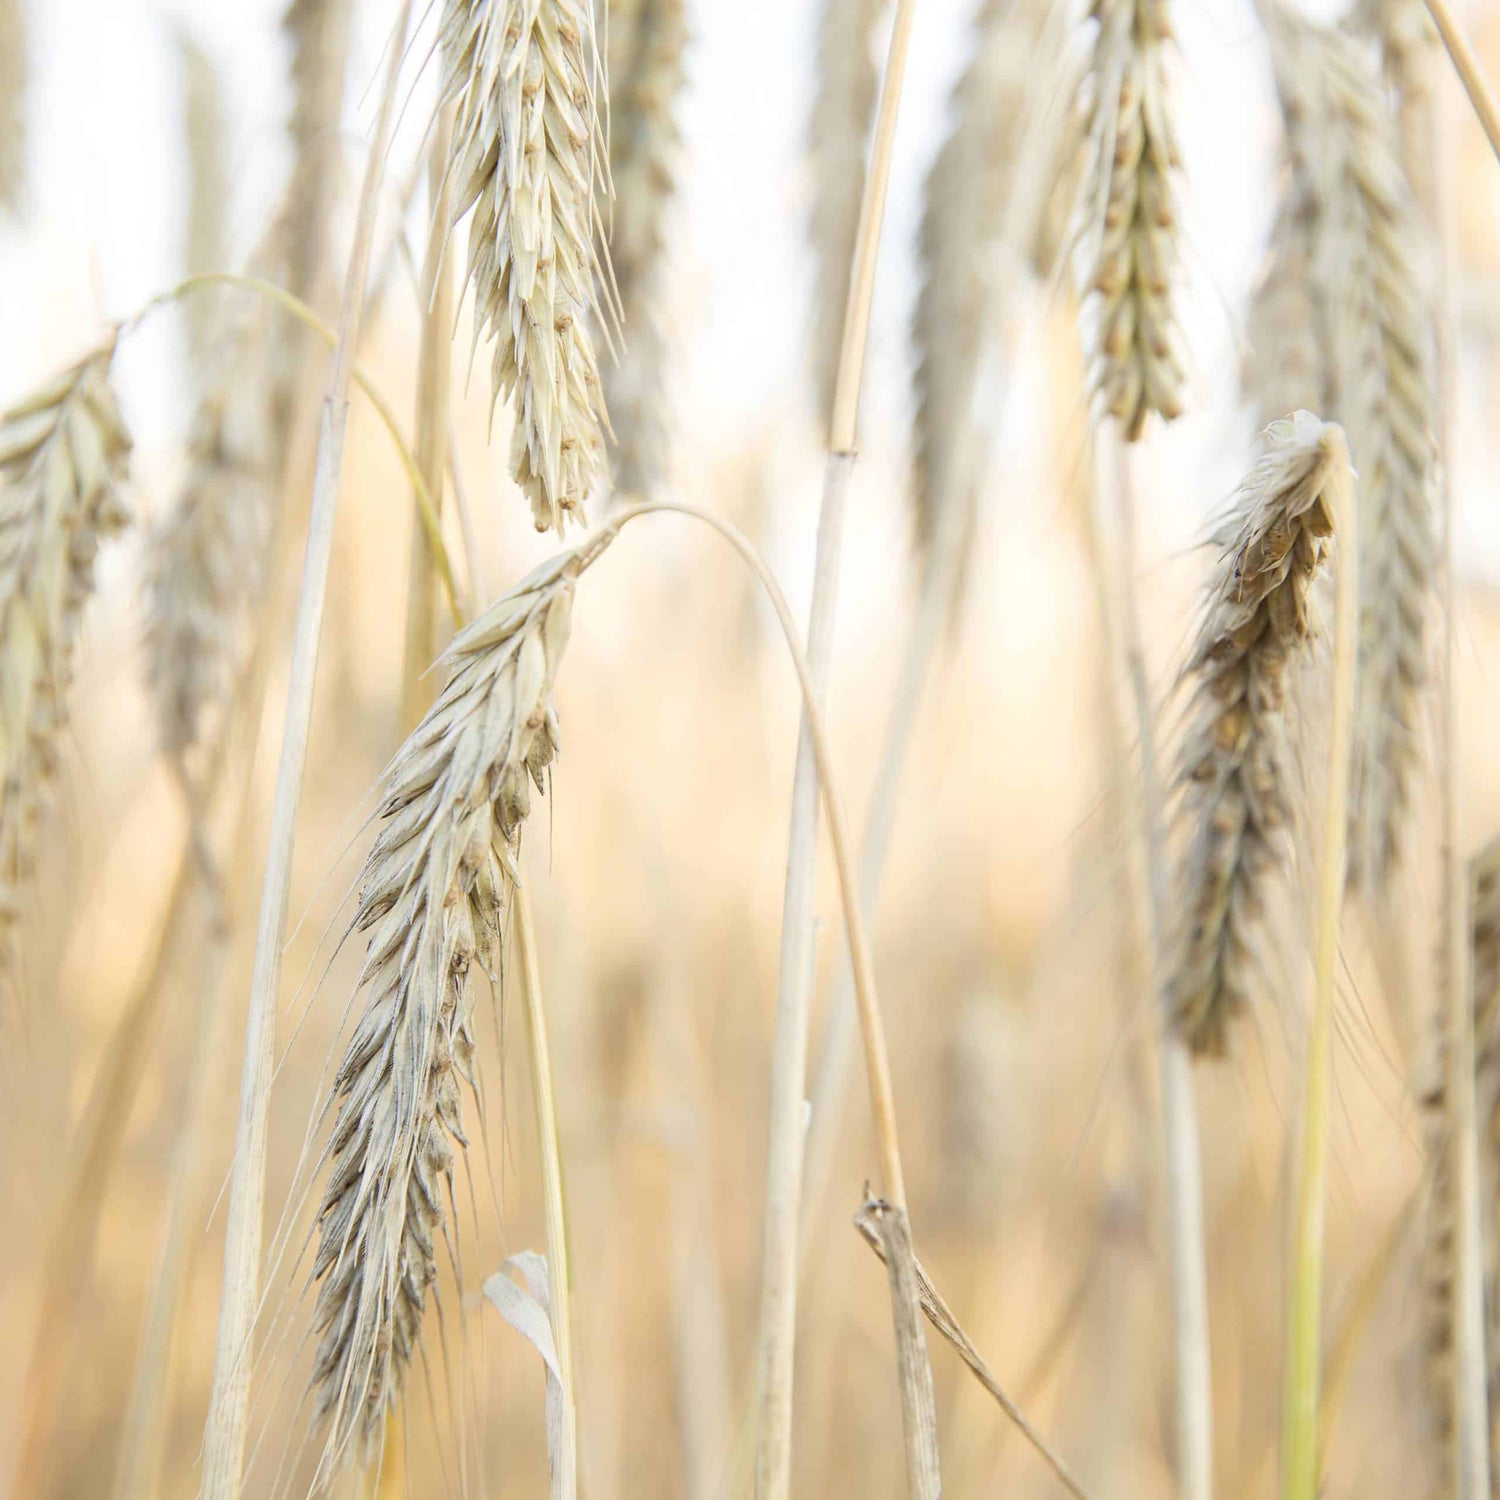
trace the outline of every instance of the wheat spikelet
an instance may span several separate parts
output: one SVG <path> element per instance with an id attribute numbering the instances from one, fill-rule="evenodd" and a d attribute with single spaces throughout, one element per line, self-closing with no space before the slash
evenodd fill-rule
<path id="1" fill-rule="evenodd" d="M 0 777 L 0 985 L 14 986 L 17 972 L 17 923 L 21 891 L 33 868 L 44 791 L 58 759 L 58 741 L 66 722 L 73 650 L 82 610 L 93 588 L 93 562 L 101 541 L 122 527 L 128 515 L 120 493 L 131 444 L 108 380 L 115 343 L 112 339 L 0 418 Z"/>
<path id="2" fill-rule="evenodd" d="M 0 0 L 0 208 L 14 208 L 18 203 L 24 182 L 26 58 L 26 35 L 22 0 Z"/>
<path id="3" fill-rule="evenodd" d="M 617 493 L 648 496 L 661 481 L 667 450 L 662 383 L 666 346 L 660 284 L 666 213 L 675 191 L 676 154 L 680 137 L 673 108 L 685 78 L 684 51 L 689 31 L 682 0 L 629 0 L 611 6 L 609 18 L 610 158 L 614 192 L 610 253 L 623 318 L 625 345 L 619 363 L 605 371 L 604 388 L 615 434 L 614 486 Z"/>
<path id="4" fill-rule="evenodd" d="M 1172 33 L 1166 0 L 1093 0 L 1090 12 L 1097 24 L 1090 70 L 1091 105 L 1088 135 L 1088 167 L 1083 176 L 1077 264 L 1092 391 L 1098 410 L 1118 420 L 1128 441 L 1138 439 L 1152 411 L 1169 421 L 1181 413 L 1184 380 L 1173 295 L 1178 259 L 1176 214 L 1172 176 L 1179 157 L 1166 99 L 1165 52 Z"/>
<path id="5" fill-rule="evenodd" d="M 451 1182 L 454 1141 L 463 1146 L 459 1082 L 472 1077 L 471 990 L 479 973 L 498 980 L 503 910 L 516 878 L 514 856 L 530 803 L 528 779 L 539 787 L 557 748 L 557 725 L 549 693 L 568 635 L 573 585 L 585 559 L 575 550 L 546 563 L 455 638 L 444 658 L 449 677 L 440 697 L 395 757 L 384 781 L 380 830 L 363 870 L 354 929 L 369 935 L 360 985 L 366 1001 L 335 1080 L 336 1105 L 315 1270 L 319 1286 L 315 1320 L 320 1337 L 314 1378 L 317 1411 L 329 1423 L 323 1469 L 372 1457 L 416 1346 Z"/>
<path id="6" fill-rule="evenodd" d="M 1349 461 L 1341 430 L 1304 411 L 1270 425 L 1263 455 L 1245 481 L 1233 512 L 1214 540 L 1220 554 L 1184 676 L 1190 695 L 1177 767 L 1179 815 L 1188 837 L 1176 908 L 1181 916 L 1166 975 L 1170 1008 L 1185 1040 L 1199 1053 L 1223 1054 L 1232 1018 L 1247 1005 L 1254 984 L 1257 948 L 1268 880 L 1282 855 L 1292 819 L 1290 788 L 1292 764 L 1283 713 L 1294 666 L 1304 656 L 1312 629 L 1307 595 L 1334 524 L 1326 492 Z"/>
<path id="7" fill-rule="evenodd" d="M 1426 639 L 1436 568 L 1432 487 L 1434 463 L 1432 309 L 1416 209 L 1398 157 L 1394 117 L 1374 65 L 1357 40 L 1271 8 L 1268 27 L 1293 159 L 1312 196 L 1314 282 L 1331 357 L 1331 415 L 1345 426 L 1360 482 L 1360 656 L 1351 811 L 1350 874 L 1356 885 L 1380 887 L 1399 854 L 1421 752 L 1421 720 L 1428 677 Z"/>
<path id="8" fill-rule="evenodd" d="M 810 235 L 815 267 L 812 300 L 812 357 L 821 420 L 826 420 L 832 409 L 854 247 L 864 186 L 867 141 L 872 126 L 878 83 L 873 37 L 886 8 L 886 0 L 824 0 L 817 40 L 816 91 L 809 124 L 809 148 L 812 176 Z"/>
<path id="9" fill-rule="evenodd" d="M 188 473 L 176 505 L 148 533 L 145 564 L 148 605 L 146 644 L 149 676 L 155 699 L 160 743 L 167 756 L 186 769 L 189 753 L 216 740 L 247 662 L 256 612 L 263 590 L 274 507 L 273 416 L 266 343 L 260 324 L 247 314 L 230 331 L 219 348 L 220 365 L 196 412 L 189 440 Z"/>
<path id="10" fill-rule="evenodd" d="M 455 221 L 472 210 L 467 275 L 476 293 L 476 328 L 495 340 L 492 370 L 496 398 L 515 396 L 511 472 L 529 498 L 537 530 L 562 529 L 566 517 L 581 520 L 602 456 L 605 413 L 592 334 L 599 273 L 595 195 L 605 176 L 595 84 L 599 66 L 591 7 L 583 0 L 447 0 L 444 22 L 449 91 L 459 104 L 454 139 Z"/>
<path id="11" fill-rule="evenodd" d="M 1048 28 L 1049 7 L 1035 0 L 982 0 L 974 20 L 973 53 L 954 91 L 954 123 L 927 176 L 919 240 L 923 278 L 911 329 L 917 354 L 913 487 L 916 543 L 924 556 L 932 549 L 943 508 L 955 504 L 972 511 L 973 489 L 956 472 L 968 434 L 982 334 L 990 322 L 985 308 L 995 293 L 985 259 L 1001 235 L 1033 107 L 1044 108 L 1043 87 L 1055 78 L 1057 27 Z"/>
<path id="12" fill-rule="evenodd" d="M 326 257 L 336 175 L 340 157 L 340 127 L 353 6 L 351 0 L 290 0 L 280 23 L 291 50 L 290 74 L 293 99 L 287 127 L 294 158 L 282 216 L 286 237 L 287 272 L 289 289 L 306 300 L 313 293 Z"/>

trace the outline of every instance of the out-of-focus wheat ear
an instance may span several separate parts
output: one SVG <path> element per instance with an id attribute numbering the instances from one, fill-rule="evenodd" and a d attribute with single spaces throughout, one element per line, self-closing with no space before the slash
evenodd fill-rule
<path id="1" fill-rule="evenodd" d="M 831 412 L 850 284 L 851 265 L 864 187 L 866 154 L 875 111 L 878 79 L 874 38 L 888 0 L 824 0 L 818 29 L 815 94 L 809 125 L 812 204 L 809 228 L 815 266 L 811 307 L 813 365 L 820 421 L 826 422 Z"/>
<path id="2" fill-rule="evenodd" d="M 603 71 L 589 0 L 446 0 L 443 24 L 448 96 L 456 100 L 454 223 L 470 213 L 467 279 L 474 287 L 476 331 L 494 340 L 492 374 L 495 399 L 510 398 L 513 409 L 511 471 L 528 498 L 537 530 L 562 529 L 567 519 L 581 521 L 602 462 L 606 415 L 593 340 L 602 272 L 597 202 L 608 181 L 597 90 Z"/>
<path id="3" fill-rule="evenodd" d="M 1246 479 L 1232 513 L 1213 540 L 1219 555 L 1182 680 L 1189 698 L 1176 760 L 1177 817 L 1185 850 L 1175 906 L 1180 924 L 1166 955 L 1170 1009 L 1185 1040 L 1197 1052 L 1221 1056 L 1228 1044 L 1230 1026 L 1256 992 L 1265 900 L 1294 830 L 1292 767 L 1284 710 L 1293 677 L 1317 628 L 1307 599 L 1335 521 L 1326 495 L 1348 461 L 1340 428 L 1303 410 L 1267 429 L 1264 454 Z"/>
<path id="4" fill-rule="evenodd" d="M 1264 425 L 1291 410 L 1331 410 L 1333 394 L 1324 312 L 1316 291 L 1313 264 L 1316 211 L 1305 179 L 1298 171 L 1287 170 L 1264 264 L 1252 300 L 1247 321 L 1247 349 L 1241 371 L 1241 387 Z"/>
<path id="5" fill-rule="evenodd" d="M 1152 411 L 1169 421 L 1181 413 L 1185 380 L 1174 299 L 1179 257 L 1174 181 L 1179 156 L 1169 106 L 1165 61 L 1172 34 L 1167 0 L 1093 0 L 1089 13 L 1097 25 L 1087 83 L 1089 106 L 1087 165 L 1080 186 L 1076 264 L 1090 382 L 1097 412 L 1117 419 L 1128 441 L 1138 440 Z"/>
<path id="6" fill-rule="evenodd" d="M 240 320 L 224 331 L 190 432 L 187 475 L 176 503 L 148 530 L 145 557 L 147 597 L 146 650 L 161 747 L 168 758 L 196 780 L 195 761 L 210 753 L 224 728 L 251 651 L 254 625 L 264 590 L 275 507 L 276 481 L 268 339 L 257 309 L 240 308 Z"/>
<path id="7" fill-rule="evenodd" d="M 448 677 L 443 692 L 392 761 L 381 789 L 379 832 L 361 875 L 354 927 L 369 941 L 359 985 L 365 1002 L 336 1077 L 329 1109 L 334 1116 L 315 1263 L 317 1352 L 313 1380 L 315 1408 L 327 1431 L 319 1472 L 324 1482 L 347 1463 L 372 1461 L 418 1345 L 450 1196 L 455 1147 L 466 1144 L 460 1118 L 461 1084 L 473 1081 L 472 989 L 481 974 L 498 983 L 505 909 L 516 882 L 516 856 L 534 785 L 540 792 L 559 743 L 550 690 L 568 638 L 574 580 L 585 563 L 580 552 L 567 552 L 543 565 L 456 637 L 443 658 Z"/>
<path id="8" fill-rule="evenodd" d="M 186 26 L 176 31 L 182 90 L 182 131 L 188 165 L 187 206 L 183 227 L 183 257 L 187 276 L 221 269 L 227 264 L 225 226 L 227 204 L 226 133 L 221 82 L 214 64 Z M 214 298 L 192 297 L 185 302 L 190 351 L 198 379 L 204 377 L 209 342 L 218 312 Z"/>
<path id="9" fill-rule="evenodd" d="M 1349 20 L 1354 29 L 1377 39 L 1383 74 L 1396 96 L 1402 159 L 1410 182 L 1418 185 L 1430 176 L 1433 142 L 1431 136 L 1432 119 L 1428 108 L 1432 86 L 1431 66 L 1437 55 L 1439 39 L 1423 0 L 1357 0 Z"/>
<path id="10" fill-rule="evenodd" d="M 609 10 L 609 145 L 614 197 L 604 216 L 610 227 L 609 246 L 623 325 L 623 349 L 617 363 L 604 367 L 604 388 L 614 434 L 613 488 L 617 494 L 643 496 L 654 493 L 666 468 L 668 443 L 662 374 L 668 351 L 662 278 L 667 215 L 676 190 L 680 135 L 674 109 L 686 77 L 684 57 L 689 31 L 683 0 L 616 0 Z"/>
<path id="11" fill-rule="evenodd" d="M 927 176 L 919 240 L 922 281 L 911 329 L 917 357 L 913 487 L 915 540 L 922 556 L 930 556 L 939 532 L 939 518 L 948 506 L 964 508 L 959 547 L 971 532 L 974 495 L 973 465 L 964 458 L 972 450 L 973 404 L 983 336 L 994 327 L 989 305 L 1012 286 L 1009 265 L 997 264 L 999 244 L 1015 191 L 1021 152 L 1029 143 L 1031 125 L 1054 105 L 1047 92 L 1058 83 L 1065 29 L 1048 23 L 1055 12 L 1040 0 L 981 0 L 973 25 L 973 51 L 953 93 L 953 125 Z"/>
<path id="12" fill-rule="evenodd" d="M 1401 851 L 1420 762 L 1430 676 L 1427 660 L 1429 624 L 1435 598 L 1437 550 L 1433 509 L 1435 387 L 1432 342 L 1433 296 L 1417 210 L 1399 160 L 1394 115 L 1374 62 L 1358 40 L 1268 4 L 1264 11 L 1293 160 L 1311 195 L 1314 287 L 1325 319 L 1334 393 L 1329 413 L 1344 425 L 1361 483 L 1361 641 L 1351 806 L 1350 878 L 1357 887 L 1380 891 Z"/>
<path id="13" fill-rule="evenodd" d="M 292 104 L 287 126 L 293 159 L 282 218 L 286 236 L 288 287 L 303 300 L 311 300 L 330 255 L 329 237 L 341 152 L 340 132 L 354 0 L 289 0 L 280 24 L 291 50 L 290 65 Z"/>
<path id="14" fill-rule="evenodd" d="M 23 893 L 32 874 L 47 785 L 57 768 L 66 720 L 74 650 L 83 610 L 93 590 L 94 560 L 101 543 L 124 525 L 129 516 L 121 491 L 132 444 L 109 381 L 114 337 L 0 418 L 0 779 L 0 988 L 14 990 L 18 972 L 18 929 Z"/>
<path id="15" fill-rule="evenodd" d="M 1495 838 L 1475 858 L 1472 865 L 1472 975 L 1474 1024 L 1476 1121 L 1486 1202 L 1493 1203 L 1500 1179 L 1500 838 Z M 1485 1221 L 1483 1237 L 1483 1266 L 1485 1282 L 1486 1341 L 1490 1419 L 1489 1445 L 1491 1477 L 1500 1471 L 1500 1337 L 1500 1228 L 1492 1217 Z"/>
<path id="16" fill-rule="evenodd" d="M 13 210 L 18 206 L 25 180 L 25 97 L 27 81 L 27 44 L 23 0 L 0 0 L 0 210 Z"/>

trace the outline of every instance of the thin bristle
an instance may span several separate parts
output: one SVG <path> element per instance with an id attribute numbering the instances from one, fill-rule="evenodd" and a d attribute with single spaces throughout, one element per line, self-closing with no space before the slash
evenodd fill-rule
<path id="1" fill-rule="evenodd" d="M 986 309 L 997 288 L 991 259 L 1000 235 L 1032 112 L 1046 108 L 1045 88 L 1055 80 L 1056 48 L 1045 45 L 1063 29 L 1048 25 L 1051 9 L 1037 0 L 982 0 L 974 22 L 973 54 L 953 93 L 954 124 L 928 175 L 919 240 L 923 279 L 912 327 L 917 358 L 913 488 L 915 541 L 922 555 L 930 554 L 944 507 L 955 505 L 972 512 L 974 489 L 954 472 L 966 447 L 982 338 L 990 322 Z M 969 533 L 973 516 L 966 515 L 963 533 Z"/>
<path id="2" fill-rule="evenodd" d="M 1356 885 L 1382 889 L 1400 854 L 1420 761 L 1425 696 L 1428 684 L 1427 633 L 1435 586 L 1432 300 L 1424 268 L 1419 217 L 1399 159 L 1394 115 L 1374 63 L 1355 39 L 1272 8 L 1268 24 L 1295 170 L 1307 185 L 1313 207 L 1313 277 L 1329 354 L 1330 413 L 1345 426 L 1360 484 L 1360 652 L 1351 807 L 1350 878 Z"/>
<path id="3" fill-rule="evenodd" d="M 494 340 L 492 374 L 495 399 L 515 397 L 511 469 L 528 498 L 537 530 L 561 529 L 566 519 L 581 520 L 602 460 L 606 417 L 593 338 L 600 275 L 596 194 L 608 191 L 596 88 L 601 70 L 591 6 L 582 0 L 447 0 L 444 21 L 448 94 L 458 102 L 454 140 L 455 222 L 471 211 L 467 275 L 476 296 L 476 328 Z"/>
<path id="4" fill-rule="evenodd" d="M 515 859 L 534 781 L 538 791 L 558 747 L 550 689 L 568 637 L 574 581 L 583 562 L 571 551 L 546 563 L 457 637 L 446 654 L 448 681 L 438 700 L 397 754 L 384 782 L 378 836 L 362 872 L 354 929 L 369 936 L 360 985 L 366 1001 L 335 1080 L 336 1109 L 316 1260 L 318 1350 L 314 1378 L 316 1409 L 328 1427 L 322 1466 L 324 1478 L 352 1459 L 367 1463 L 376 1452 L 418 1342 L 451 1188 L 454 1142 L 461 1147 L 460 1082 L 473 1080 L 472 987 L 480 973 L 498 983 L 505 904 L 516 880 Z"/>
<path id="5" fill-rule="evenodd" d="M 1269 426 L 1264 454 L 1245 481 L 1233 512 L 1214 541 L 1220 553 L 1196 638 L 1183 674 L 1190 693 L 1176 775 L 1186 847 L 1176 906 L 1181 926 L 1169 955 L 1167 980 L 1170 1009 L 1185 1040 L 1196 1052 L 1219 1055 L 1226 1049 L 1230 1025 L 1255 992 L 1259 944 L 1269 880 L 1285 853 L 1293 822 L 1292 769 L 1284 713 L 1295 665 L 1305 656 L 1314 628 L 1307 597 L 1334 525 L 1327 492 L 1349 459 L 1340 428 L 1303 411 Z"/>
<path id="6" fill-rule="evenodd" d="M 27 77 L 27 48 L 23 0 L 0 0 L 0 209 L 14 209 L 18 204 L 25 179 L 25 96 Z"/>
<path id="7" fill-rule="evenodd" d="M 189 440 L 189 470 L 178 502 L 149 532 L 146 551 L 148 672 L 156 703 L 160 744 L 169 758 L 183 767 L 192 749 L 215 742 L 245 668 L 264 582 L 275 495 L 273 464 L 273 400 L 265 339 L 260 325 L 247 315 L 225 338 L 218 352 L 220 365 L 196 412 Z"/>
<path id="8" fill-rule="evenodd" d="M 609 13 L 610 153 L 613 187 L 610 254 L 623 319 L 624 347 L 618 363 L 605 369 L 604 386 L 615 437 L 613 479 L 616 494 L 644 497 L 654 492 L 664 473 L 668 448 L 662 376 L 667 344 L 661 282 L 666 215 L 675 192 L 679 133 L 674 108 L 685 78 L 684 55 L 689 30 L 682 0 L 628 0 L 612 5 Z"/>
<path id="9" fill-rule="evenodd" d="M 816 92 L 809 124 L 809 148 L 812 176 L 811 242 L 814 259 L 814 281 L 811 306 L 812 352 L 820 421 L 831 414 L 864 180 L 867 144 L 874 115 L 878 83 L 874 36 L 886 8 L 886 0 L 824 0 L 817 41 Z"/>
<path id="10" fill-rule="evenodd" d="M 1180 414 L 1185 377 L 1178 348 L 1180 336 L 1174 300 L 1179 254 L 1173 177 L 1179 157 L 1167 97 L 1165 55 L 1172 33 L 1166 0 L 1093 0 L 1090 13 L 1097 25 L 1088 80 L 1091 101 L 1087 168 L 1081 184 L 1078 263 L 1091 391 L 1098 411 L 1117 420 L 1127 441 L 1138 440 L 1152 411 L 1169 421 Z"/>
<path id="11" fill-rule="evenodd" d="M 132 445 L 109 382 L 114 338 L 0 418 L 0 776 L 0 985 L 13 990 L 18 977 L 18 919 L 22 892 L 33 871 L 44 795 L 59 758 L 59 742 L 67 721 L 73 651 L 83 609 L 93 590 L 93 564 L 100 542 L 123 526 L 129 517 L 120 491 Z"/>

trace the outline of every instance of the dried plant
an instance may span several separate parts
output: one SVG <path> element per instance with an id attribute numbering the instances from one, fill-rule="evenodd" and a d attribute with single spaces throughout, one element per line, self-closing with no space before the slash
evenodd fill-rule
<path id="1" fill-rule="evenodd" d="M 1398 157 L 1394 116 L 1374 64 L 1357 40 L 1270 7 L 1266 15 L 1293 161 L 1312 202 L 1313 282 L 1330 355 L 1331 415 L 1344 425 L 1361 483 L 1361 644 L 1351 809 L 1350 876 L 1357 885 L 1381 887 L 1399 854 L 1421 752 L 1421 728 L 1428 673 L 1426 643 L 1436 567 L 1432 490 L 1435 449 L 1431 426 L 1435 402 L 1430 328 L 1433 307 L 1416 209 Z"/>
<path id="2" fill-rule="evenodd" d="M 826 421 L 832 409 L 853 255 L 865 182 L 865 156 L 875 111 L 878 78 L 874 50 L 875 32 L 886 9 L 886 0 L 824 0 L 817 41 L 816 93 L 809 125 L 812 190 L 810 233 L 815 269 L 811 308 L 814 368 L 820 420 Z"/>
<path id="3" fill-rule="evenodd" d="M 619 362 L 605 370 L 604 387 L 615 433 L 614 488 L 621 495 L 649 495 L 661 481 L 667 454 L 662 376 L 666 353 L 661 284 L 666 215 L 675 192 L 679 131 L 673 110 L 685 78 L 684 53 L 689 30 L 682 0 L 616 0 L 609 13 L 610 158 L 614 192 L 609 249 L 623 318 L 624 346 Z"/>
<path id="4" fill-rule="evenodd" d="M 248 659 L 256 613 L 263 593 L 275 499 L 272 397 L 263 328 L 250 309 L 241 309 L 241 317 L 218 346 L 219 365 L 195 415 L 189 442 L 188 471 L 178 503 L 149 531 L 146 554 L 148 671 L 156 703 L 159 739 L 165 753 L 185 769 L 189 752 L 215 742 Z"/>
<path id="5" fill-rule="evenodd" d="M 1037 0 L 982 0 L 974 21 L 974 50 L 954 92 L 954 124 L 928 175 L 919 242 L 924 277 L 911 327 L 917 356 L 913 487 L 917 547 L 926 555 L 933 548 L 943 507 L 956 504 L 972 511 L 973 487 L 958 472 L 972 427 L 971 414 L 982 340 L 991 323 L 986 310 L 997 293 L 994 259 L 1015 184 L 1019 153 L 1027 143 L 1031 121 L 1047 109 L 1046 88 L 1056 82 L 1061 28 L 1048 25 L 1051 9 Z M 966 536 L 973 522 L 970 514 L 961 530 Z"/>
<path id="6" fill-rule="evenodd" d="M 601 461 L 606 417 L 593 340 L 600 268 L 595 192 L 606 191 L 596 85 L 600 68 L 591 6 L 583 0 L 447 0 L 444 16 L 448 92 L 459 105 L 454 137 L 455 221 L 472 210 L 467 273 L 476 297 L 476 327 L 494 340 L 492 375 L 496 397 L 515 397 L 511 471 L 530 501 L 537 530 L 562 529 L 566 518 L 581 520 Z"/>
<path id="7" fill-rule="evenodd" d="M 1346 458 L 1339 428 L 1304 411 L 1270 425 L 1263 455 L 1246 480 L 1230 517 L 1214 539 L 1219 556 L 1183 679 L 1191 694 L 1177 764 L 1180 820 L 1187 838 L 1176 906 L 1182 926 L 1168 952 L 1169 1006 L 1184 1038 L 1198 1053 L 1223 1054 L 1233 1018 L 1246 1006 L 1253 990 L 1265 895 L 1292 826 L 1291 757 L 1283 718 L 1293 671 L 1313 632 L 1308 595 L 1334 524 L 1327 494 Z"/>
<path id="8" fill-rule="evenodd" d="M 26 32 L 23 0 L 0 0 L 0 208 L 15 209 L 22 191 L 25 173 L 25 94 L 27 78 Z"/>
<path id="9" fill-rule="evenodd" d="M 56 767 L 67 711 L 73 653 L 83 608 L 92 592 L 94 559 L 101 542 L 124 525 L 128 515 L 121 493 L 131 442 L 109 382 L 114 337 L 0 418 L 0 775 L 0 880 L 0 983 L 11 989 L 18 979 L 17 924 L 22 891 L 33 870 L 45 788 Z"/>
<path id="10" fill-rule="evenodd" d="M 1170 420 L 1180 414 L 1185 376 L 1178 348 L 1179 332 L 1173 300 L 1179 253 L 1173 174 L 1179 158 L 1166 96 L 1165 53 L 1172 34 L 1166 0 L 1093 0 L 1090 13 L 1097 25 L 1089 78 L 1091 93 L 1086 168 L 1081 185 L 1077 259 L 1091 387 L 1098 410 L 1118 420 L 1128 441 L 1140 438 L 1149 412 Z"/>
<path id="11" fill-rule="evenodd" d="M 498 982 L 506 898 L 517 880 L 514 859 L 530 804 L 529 779 L 539 788 L 557 749 L 557 723 L 549 694 L 568 636 L 574 580 L 586 562 L 582 551 L 570 551 L 546 563 L 455 638 L 443 660 L 449 671 L 444 691 L 396 756 L 384 781 L 380 831 L 363 870 L 354 929 L 369 936 L 360 985 L 366 1000 L 335 1081 L 336 1117 L 327 1153 L 331 1166 L 319 1217 L 316 1406 L 328 1423 L 324 1470 L 373 1455 L 417 1344 L 451 1183 L 454 1141 L 461 1146 L 460 1083 L 472 1079 L 472 987 L 480 973 Z"/>
<path id="12" fill-rule="evenodd" d="M 294 159 L 283 213 L 290 289 L 305 299 L 312 295 L 328 254 L 329 227 L 341 147 L 339 134 L 353 6 L 352 0 L 290 0 L 280 23 L 291 49 L 292 108 L 287 126 Z"/>

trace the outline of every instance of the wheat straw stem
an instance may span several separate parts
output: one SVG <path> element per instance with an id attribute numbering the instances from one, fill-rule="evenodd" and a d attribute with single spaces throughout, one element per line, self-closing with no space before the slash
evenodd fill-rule
<path id="1" fill-rule="evenodd" d="M 27 31 L 23 0 L 0 0 L 0 209 L 15 209 L 21 196 L 25 175 L 25 97 L 27 81 Z"/>
<path id="2" fill-rule="evenodd" d="M 430 504 L 440 520 L 447 452 L 449 396 L 454 299 L 453 273 L 446 253 L 454 177 L 446 170 L 456 106 L 451 102 L 441 107 L 430 150 L 429 180 L 433 197 L 432 214 L 420 283 L 424 312 L 419 345 L 415 431 L 416 460 Z M 406 734 L 416 726 L 432 700 L 437 681 L 426 673 L 437 654 L 434 584 L 437 565 L 435 550 L 424 531 L 415 531 L 410 548 L 402 703 L 402 731 Z"/>
<path id="3" fill-rule="evenodd" d="M 1173 1021 L 1166 986 L 1161 986 L 1161 1009 L 1155 1036 L 1161 1102 L 1166 1202 L 1171 1260 L 1177 1391 L 1177 1483 L 1184 1500 L 1210 1500 L 1212 1493 L 1212 1384 L 1200 1145 L 1190 1055 Z M 1153 973 L 1162 973 L 1169 906 L 1164 812 L 1156 739 L 1155 720 L 1136 595 L 1135 508 L 1129 453 L 1116 435 L 1106 429 L 1098 437 L 1112 451 L 1116 466 L 1120 632 L 1125 670 L 1133 702 L 1140 759 L 1139 835 L 1145 860 Z"/>
<path id="4" fill-rule="evenodd" d="M 813 950 L 812 916 L 818 783 L 807 711 L 800 723 L 792 791 L 773 1055 L 763 1237 L 762 1291 L 757 1352 L 757 1404 L 756 1491 L 761 1500 L 783 1500 L 790 1488 L 792 1398 L 804 1138 L 803 1127 Z M 807 644 L 813 690 L 820 700 L 829 671 L 846 498 L 853 468 L 857 414 L 879 242 L 904 70 L 916 0 L 900 0 L 896 12 L 861 205 L 835 388 L 817 536 Z M 898 1157 L 890 1156 L 884 1197 L 904 1211 L 906 1204 Z"/>
<path id="5" fill-rule="evenodd" d="M 546 1250 L 549 1290 L 549 1312 L 560 1377 L 565 1435 L 560 1452 L 577 1456 L 577 1412 L 573 1360 L 569 1259 L 560 1144 L 547 1026 L 542 994 L 538 954 L 528 894 L 524 886 L 516 886 L 513 910 L 528 1035 L 542 1174 Z M 564 1494 L 570 1497 L 577 1491 L 576 1472 L 562 1475 Z"/>
<path id="6" fill-rule="evenodd" d="M 233 1500 L 240 1493 L 249 1414 L 249 1386 L 254 1316 L 259 1301 L 268 1113 L 281 956 L 287 914 L 295 827 L 310 728 L 312 701 L 341 470 L 356 338 L 360 326 L 378 199 L 412 4 L 403 0 L 391 39 L 378 114 L 362 188 L 339 325 L 324 403 L 309 513 L 305 560 L 293 634 L 286 714 L 273 805 L 248 1006 L 240 1106 L 226 1228 L 223 1278 L 210 1405 L 204 1436 L 201 1500 Z"/>
<path id="7" fill-rule="evenodd" d="M 1318 1423 L 1321 1346 L 1321 1307 L 1329 1119 L 1340 912 L 1345 879 L 1346 812 L 1350 772 L 1357 639 L 1358 525 L 1347 451 L 1339 435 L 1325 495 L 1338 541 L 1331 711 L 1327 781 L 1323 797 L 1323 827 L 1318 866 L 1314 960 L 1315 988 L 1308 1032 L 1292 1238 L 1291 1267 L 1282 1406 L 1283 1431 L 1281 1489 L 1284 1500 L 1314 1500 L 1318 1492 Z"/>
<path id="8" fill-rule="evenodd" d="M 1425 0 L 1426 5 L 1483 130 L 1496 156 L 1500 161 L 1500 108 L 1478 61 L 1445 0 Z"/>

